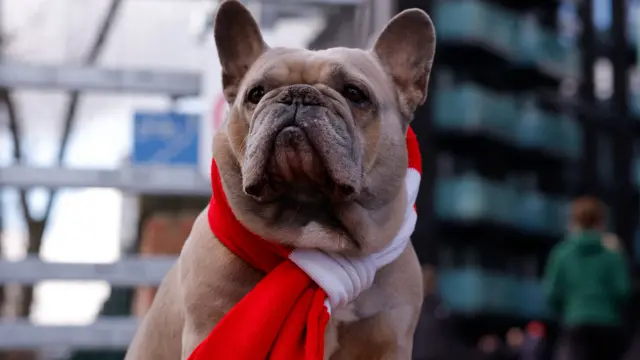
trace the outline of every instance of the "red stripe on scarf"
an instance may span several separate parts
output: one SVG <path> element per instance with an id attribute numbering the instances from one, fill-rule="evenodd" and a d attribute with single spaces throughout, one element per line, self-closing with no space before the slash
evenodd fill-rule
<path id="1" fill-rule="evenodd" d="M 408 157 L 408 168 L 412 168 L 422 175 L 422 162 L 420 150 L 416 135 L 413 130 L 409 126 L 406 137 L 406 142 Z"/>
<path id="2" fill-rule="evenodd" d="M 324 303 L 326 299 L 326 293 L 313 282 L 310 277 L 287 258 L 292 249 L 269 242 L 250 232 L 237 220 L 228 204 L 216 163 L 212 160 L 211 179 L 213 192 L 208 213 L 209 224 L 217 239 L 245 262 L 266 274 L 264 278 L 237 304 L 227 313 L 206 338 L 190 355 L 189 360 L 215 360 L 219 359 L 248 360 L 291 360 L 295 359 L 312 360 L 324 360 L 324 337 L 329 315 Z M 407 134 L 408 166 L 421 172 L 421 161 L 418 143 L 414 132 L 410 127 Z"/>

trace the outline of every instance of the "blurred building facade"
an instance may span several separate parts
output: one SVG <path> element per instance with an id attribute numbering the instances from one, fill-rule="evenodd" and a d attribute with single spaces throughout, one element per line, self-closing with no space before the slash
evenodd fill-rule
<path id="1" fill-rule="evenodd" d="M 586 194 L 598 196 L 609 205 L 609 229 L 620 235 L 629 254 L 630 267 L 638 275 L 637 241 L 638 183 L 633 150 L 638 126 L 633 80 L 636 72 L 637 17 L 632 16 L 638 4 L 632 1 L 514 1 L 399 1 L 400 9 L 419 6 L 432 13 L 438 32 L 438 48 L 428 103 L 417 115 L 413 126 L 421 141 L 425 167 L 418 208 L 420 219 L 413 241 L 423 262 L 438 264 L 440 292 L 457 316 L 458 328 L 472 344 L 485 334 L 504 335 L 510 327 L 523 325 L 533 319 L 542 319 L 553 324 L 538 280 L 550 249 L 566 232 L 567 203 L 574 197 Z"/>

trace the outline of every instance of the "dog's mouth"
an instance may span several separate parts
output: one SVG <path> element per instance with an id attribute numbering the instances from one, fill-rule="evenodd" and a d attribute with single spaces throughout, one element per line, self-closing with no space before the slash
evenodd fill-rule
<path id="1" fill-rule="evenodd" d="M 260 103 L 254 112 L 247 140 L 242 167 L 243 188 L 245 193 L 262 202 L 273 201 L 287 197 L 291 199 L 304 202 L 326 200 L 341 202 L 352 200 L 361 190 L 363 174 L 360 143 L 356 134 L 355 123 L 344 110 L 338 110 L 341 106 L 319 90 L 309 85 L 293 85 L 276 92 Z"/>
<path id="2" fill-rule="evenodd" d="M 317 149 L 302 127 L 295 125 L 286 125 L 283 129 L 276 133 L 270 153 L 262 155 L 268 156 L 263 173 L 255 182 L 245 182 L 244 192 L 260 201 L 271 201 L 284 197 L 298 202 L 311 203 L 324 201 L 328 199 L 335 201 L 347 201 L 353 198 L 359 190 L 354 183 L 330 176 L 330 168 L 327 164 L 328 160 L 321 155 L 322 149 Z"/>

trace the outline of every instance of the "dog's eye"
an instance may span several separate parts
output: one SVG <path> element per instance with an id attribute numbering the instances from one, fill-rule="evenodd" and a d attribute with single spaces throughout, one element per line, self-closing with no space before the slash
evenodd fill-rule
<path id="1" fill-rule="evenodd" d="M 364 92 L 357 87 L 352 85 L 346 85 L 342 91 L 342 95 L 348 100 L 356 104 L 361 104 L 368 100 L 368 99 Z"/>
<path id="2" fill-rule="evenodd" d="M 265 94 L 264 88 L 261 86 L 256 86 L 249 91 L 247 98 L 248 101 L 254 104 L 258 104 L 259 102 Z"/>

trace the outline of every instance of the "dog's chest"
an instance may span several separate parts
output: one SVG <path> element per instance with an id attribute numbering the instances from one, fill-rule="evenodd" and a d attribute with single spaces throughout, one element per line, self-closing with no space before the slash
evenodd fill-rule
<path id="1" fill-rule="evenodd" d="M 354 303 L 351 303 L 346 305 L 340 306 L 333 310 L 331 315 L 333 319 L 340 323 L 349 323 L 354 322 L 360 319 L 357 314 Z"/>
<path id="2" fill-rule="evenodd" d="M 371 317 L 384 311 L 386 306 L 385 296 L 379 288 L 374 285 L 369 289 L 360 294 L 355 300 L 345 305 L 336 307 L 332 312 L 332 318 L 339 323 L 350 323 Z"/>

